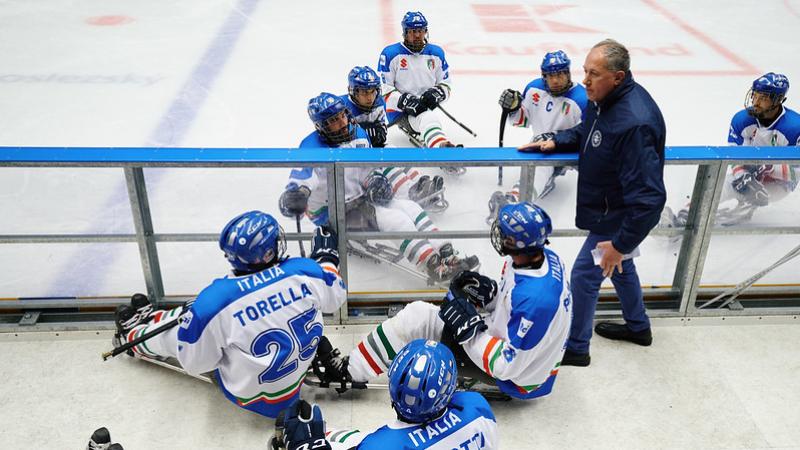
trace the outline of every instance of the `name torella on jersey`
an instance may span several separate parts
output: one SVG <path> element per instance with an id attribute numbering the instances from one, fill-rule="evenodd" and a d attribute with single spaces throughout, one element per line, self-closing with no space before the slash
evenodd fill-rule
<path id="1" fill-rule="evenodd" d="M 220 387 L 227 398 L 241 407 L 272 417 L 298 394 L 323 330 L 322 312 L 333 313 L 342 305 L 346 297 L 346 288 L 335 267 L 330 264 L 320 265 L 311 259 L 292 258 L 259 272 L 238 277 L 232 275 L 218 279 L 201 292 L 182 320 L 177 335 L 177 358 L 184 369 L 191 374 L 201 374 L 218 368 L 216 372 Z"/>
<path id="2" fill-rule="evenodd" d="M 311 220 L 317 225 L 324 225 L 328 223 L 327 190 L 327 174 L 325 168 L 313 167 L 296 168 L 291 171 L 287 188 L 294 186 L 305 186 L 312 192 L 308 200 L 308 213 Z M 371 144 L 365 131 L 356 125 L 356 133 L 354 139 L 334 147 L 324 141 L 318 132 L 314 131 L 301 142 L 299 148 L 370 148 Z M 373 170 L 372 168 L 346 168 L 345 173 L 345 203 L 355 200 L 364 194 L 363 182 Z"/>
<path id="3" fill-rule="evenodd" d="M 445 95 L 449 97 L 451 80 L 449 73 L 449 67 L 442 48 L 433 44 L 426 44 L 420 53 L 414 53 L 409 50 L 401 43 L 396 43 L 385 48 L 379 58 L 378 69 L 383 85 L 384 98 L 389 108 L 393 110 L 401 93 L 408 93 L 418 96 L 422 95 L 426 90 L 437 85 L 445 85 Z"/>
<path id="4" fill-rule="evenodd" d="M 439 418 L 423 424 L 407 423 L 399 420 L 395 420 L 366 435 L 348 430 L 333 430 L 326 436 L 333 450 L 356 449 L 361 450 L 381 450 L 385 449 L 400 450 L 491 450 L 499 448 L 496 419 L 488 403 L 478 392 L 456 392 L 444 412 Z"/>
<path id="5" fill-rule="evenodd" d="M 464 345 L 464 349 L 474 363 L 488 374 L 497 379 L 497 385 L 504 393 L 517 398 L 534 398 L 550 394 L 563 356 L 571 322 L 571 297 L 563 263 L 554 252 L 544 249 L 546 261 L 539 269 L 514 269 L 511 257 L 507 257 L 503 269 L 497 298 L 488 305 L 486 322 L 488 329 Z M 500 301 L 509 297 L 511 301 Z"/>
<path id="6" fill-rule="evenodd" d="M 541 77 L 530 82 L 523 91 L 521 107 L 508 115 L 507 123 L 520 127 L 530 127 L 534 137 L 544 133 L 561 131 L 575 126 L 581 122 L 582 114 L 586 108 L 587 100 L 585 89 L 582 85 L 576 84 L 561 96 L 553 96 L 547 91 L 545 82 Z"/>

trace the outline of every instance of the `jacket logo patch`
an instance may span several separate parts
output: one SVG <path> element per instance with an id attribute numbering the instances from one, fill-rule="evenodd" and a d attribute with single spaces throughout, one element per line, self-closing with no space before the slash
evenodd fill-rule
<path id="1" fill-rule="evenodd" d="M 407 67 L 407 62 L 405 58 L 401 58 L 400 63 L 400 68 L 402 69 L 406 69 Z"/>
<path id="2" fill-rule="evenodd" d="M 540 97 L 538 93 L 534 92 L 532 96 L 532 100 L 534 105 L 537 106 L 540 100 Z"/>
<path id="3" fill-rule="evenodd" d="M 429 69 L 430 70 L 434 70 L 435 66 L 435 64 L 434 60 L 430 59 L 428 59 L 427 62 L 427 66 Z"/>
<path id="4" fill-rule="evenodd" d="M 591 142 L 593 147 L 597 148 L 601 144 L 602 140 L 602 135 L 600 131 L 599 130 L 595 130 L 592 135 L 591 138 Z"/>
<path id="5" fill-rule="evenodd" d="M 523 317 L 521 318 L 520 319 L 520 324 L 517 333 L 516 333 L 519 338 L 524 338 L 527 333 L 533 325 L 533 321 L 527 320 L 527 319 Z"/>

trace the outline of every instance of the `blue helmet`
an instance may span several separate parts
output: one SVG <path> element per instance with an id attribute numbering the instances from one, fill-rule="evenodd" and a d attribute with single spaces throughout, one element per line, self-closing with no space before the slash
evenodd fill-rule
<path id="1" fill-rule="evenodd" d="M 455 390 L 457 382 L 457 366 L 452 352 L 444 345 L 435 341 L 418 339 L 411 342 L 400 350 L 393 360 L 388 372 L 389 384 L 389 391 L 393 407 L 399 416 L 408 422 L 423 423 L 437 418 L 448 404 Z"/>
<path id="2" fill-rule="evenodd" d="M 540 66 L 542 75 L 555 73 L 569 71 L 571 62 L 566 53 L 559 49 L 558 51 L 546 53 Z"/>
<path id="3" fill-rule="evenodd" d="M 404 16 L 401 22 L 402 28 L 403 30 L 404 44 L 409 50 L 415 53 L 421 52 L 427 43 L 427 35 L 428 21 L 421 12 L 408 11 Z M 413 42 L 408 40 L 408 30 L 417 30 L 422 29 L 426 30 L 426 35 L 421 42 Z"/>
<path id="4" fill-rule="evenodd" d="M 353 140 L 355 138 L 356 128 L 349 111 L 342 99 L 335 95 L 326 92 L 322 92 L 316 97 L 310 99 L 308 105 L 308 114 L 316 129 L 329 144 L 339 144 Z M 332 131 L 328 128 L 333 119 L 337 118 L 340 113 L 345 114 L 348 122 L 347 126 Z"/>
<path id="5" fill-rule="evenodd" d="M 355 97 L 355 90 L 368 90 L 375 89 L 376 93 L 376 98 L 381 95 L 381 81 L 376 72 L 368 66 L 355 66 L 350 72 L 348 76 L 348 90 L 351 100 L 361 109 L 366 110 L 371 109 L 373 105 L 363 105 L 358 102 Z"/>
<path id="6" fill-rule="evenodd" d="M 559 49 L 558 51 L 546 53 L 543 59 L 540 67 L 542 76 L 545 80 L 545 86 L 548 92 L 556 96 L 563 94 L 571 88 L 573 84 L 571 80 L 570 69 L 571 62 L 566 53 Z M 547 79 L 547 75 L 556 74 L 566 72 L 569 81 L 563 86 L 554 89 L 550 87 L 550 80 Z"/>
<path id="7" fill-rule="evenodd" d="M 531 254 L 541 250 L 549 243 L 548 238 L 552 231 L 552 222 L 547 213 L 537 205 L 527 202 L 506 205 L 499 210 L 498 215 L 492 226 L 491 235 L 492 245 L 500 255 Z"/>
<path id="8" fill-rule="evenodd" d="M 277 222 L 271 215 L 258 211 L 249 211 L 235 217 L 225 226 L 220 235 L 219 246 L 235 271 L 248 273 L 262 270 L 267 267 L 282 259 L 286 248 L 286 244 L 283 230 Z"/>
<path id="9" fill-rule="evenodd" d="M 754 80 L 751 88 L 753 92 L 759 92 L 777 96 L 785 96 L 789 88 L 789 83 L 788 79 L 785 75 L 769 72 Z"/>
<path id="10" fill-rule="evenodd" d="M 765 74 L 753 81 L 751 88 L 748 92 L 745 99 L 745 108 L 750 115 L 760 119 L 763 119 L 776 109 L 785 101 L 785 97 L 789 87 L 789 83 L 788 78 L 784 75 L 771 72 Z M 755 93 L 767 95 L 772 102 L 771 106 L 763 110 L 757 109 L 753 103 L 753 98 Z"/>
<path id="11" fill-rule="evenodd" d="M 408 29 L 424 29 L 428 27 L 428 21 L 422 13 L 418 11 L 408 11 L 404 16 L 401 22 L 404 35 Z"/>

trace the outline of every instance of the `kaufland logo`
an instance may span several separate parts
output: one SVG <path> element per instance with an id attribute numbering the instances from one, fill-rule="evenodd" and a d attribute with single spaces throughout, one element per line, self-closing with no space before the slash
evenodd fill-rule
<path id="1" fill-rule="evenodd" d="M 548 5 L 500 4 L 472 4 L 472 9 L 478 17 L 484 31 L 492 33 L 599 33 L 598 30 L 573 24 L 558 15 L 562 12 L 576 7 L 578 5 L 564 5 L 560 4 Z M 568 17 L 569 13 L 563 15 Z"/>

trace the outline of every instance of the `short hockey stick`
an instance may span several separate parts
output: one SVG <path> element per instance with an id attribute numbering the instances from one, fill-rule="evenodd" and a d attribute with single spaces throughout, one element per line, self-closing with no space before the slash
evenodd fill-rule
<path id="1" fill-rule="evenodd" d="M 436 106 L 449 118 L 454 122 L 457 124 L 474 137 L 477 137 L 477 134 L 475 133 L 465 125 L 457 120 L 440 105 Z"/>
<path id="2" fill-rule="evenodd" d="M 506 122 L 509 112 L 507 109 L 502 109 L 500 121 L 499 136 L 499 143 L 498 147 L 502 148 L 504 144 L 504 134 Z M 503 182 L 503 166 L 498 166 L 498 186 L 502 186 Z"/>
<path id="3" fill-rule="evenodd" d="M 114 357 L 129 350 L 142 343 L 174 327 L 180 323 L 182 316 L 179 316 L 178 318 L 131 341 L 116 347 L 112 350 L 101 354 L 103 360 L 105 361 L 110 357 Z"/>

